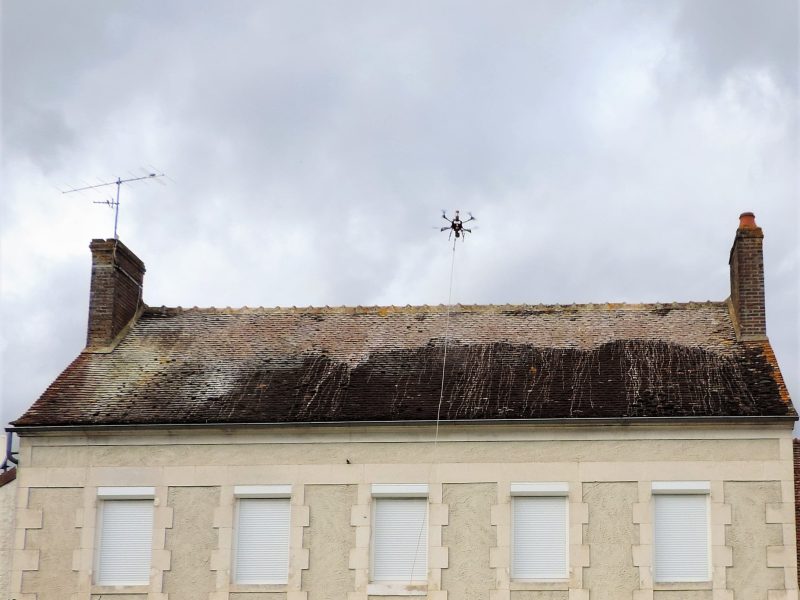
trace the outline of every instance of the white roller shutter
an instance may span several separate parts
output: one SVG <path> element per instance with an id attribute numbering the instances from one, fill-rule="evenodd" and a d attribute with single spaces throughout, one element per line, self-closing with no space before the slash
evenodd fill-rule
<path id="1" fill-rule="evenodd" d="M 563 579 L 568 577 L 567 562 L 567 498 L 563 496 L 515 496 L 513 502 L 512 579 Z"/>
<path id="2" fill-rule="evenodd" d="M 97 583 L 101 585 L 145 585 L 149 583 L 152 548 L 153 524 L 153 510 L 154 504 L 152 499 L 102 500 L 97 575 Z"/>
<path id="3" fill-rule="evenodd" d="M 653 496 L 655 503 L 655 540 L 655 580 L 659 582 L 681 582 L 706 581 L 710 580 L 708 504 L 708 496 L 703 494 L 663 494 Z"/>
<path id="4" fill-rule="evenodd" d="M 234 582 L 244 584 L 275 583 L 286 583 L 288 579 L 289 551 L 290 498 L 240 498 L 238 502 L 234 575 Z"/>
<path id="5" fill-rule="evenodd" d="M 372 580 L 402 582 L 427 581 L 427 564 L 428 526 L 427 521 L 428 503 L 427 498 L 374 498 L 373 551 Z"/>

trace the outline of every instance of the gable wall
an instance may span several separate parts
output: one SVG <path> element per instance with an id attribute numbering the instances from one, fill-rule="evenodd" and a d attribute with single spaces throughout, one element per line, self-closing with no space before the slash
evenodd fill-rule
<path id="1" fill-rule="evenodd" d="M 346 596 L 350 600 L 368 599 L 370 496 L 371 483 L 429 482 L 429 599 L 470 597 L 504 600 L 599 598 L 645 600 L 733 598 L 789 598 L 797 588 L 792 441 L 788 428 L 692 428 L 660 427 L 548 428 L 443 426 L 433 459 L 432 431 L 423 427 L 257 430 L 22 437 L 20 483 L 27 501 L 26 520 L 17 527 L 35 541 L 34 529 L 58 519 L 78 488 L 81 506 L 74 511 L 72 531 L 50 532 L 55 546 L 64 549 L 59 568 L 74 569 L 74 578 L 63 578 L 77 600 L 93 598 L 91 577 L 97 486 L 152 486 L 156 487 L 156 539 L 163 535 L 163 550 L 154 551 L 154 574 L 148 597 L 168 600 L 189 597 L 248 600 L 274 599 L 309 600 Z M 702 480 L 711 482 L 713 581 L 703 589 L 654 585 L 650 571 L 652 546 L 651 482 L 655 480 Z M 293 484 L 290 582 L 281 589 L 241 590 L 228 583 L 234 485 Z M 547 585 L 512 581 L 509 576 L 511 482 L 560 481 L 569 482 L 570 577 L 568 582 Z M 28 573 L 43 567 L 41 551 L 32 544 L 17 554 L 14 568 L 27 581 L 51 581 L 43 574 Z M 49 499 L 41 507 L 32 505 L 30 498 Z M 43 598 L 55 592 L 41 588 Z"/>
<path id="2" fill-rule="evenodd" d="M 11 563 L 15 526 L 15 510 L 17 487 L 17 481 L 13 480 L 0 486 L 0 598 L 10 598 L 10 590 Z"/>
<path id="3" fill-rule="evenodd" d="M 794 439 L 793 443 L 794 455 L 794 473 L 795 507 L 795 520 L 796 524 L 800 524 L 800 444 L 800 439 Z M 800 525 L 796 527 L 796 534 L 797 544 L 800 549 Z M 800 583 L 800 573 L 798 576 L 798 580 Z"/>

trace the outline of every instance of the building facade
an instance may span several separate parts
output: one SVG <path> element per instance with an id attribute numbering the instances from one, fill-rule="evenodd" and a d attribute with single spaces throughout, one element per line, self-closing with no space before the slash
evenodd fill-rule
<path id="1" fill-rule="evenodd" d="M 20 437 L 15 544 L 10 586 L 13 600 L 193 600 L 442 599 L 539 600 L 785 600 L 798 598 L 792 428 L 796 417 L 766 335 L 760 229 L 744 214 L 730 255 L 732 296 L 723 302 L 632 305 L 397 307 L 221 310 L 146 307 L 142 301 L 143 263 L 117 240 L 94 240 L 88 346 L 13 427 Z"/>

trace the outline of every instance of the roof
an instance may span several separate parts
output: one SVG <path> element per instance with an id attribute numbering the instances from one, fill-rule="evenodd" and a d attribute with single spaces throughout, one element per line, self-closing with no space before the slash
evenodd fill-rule
<path id="1" fill-rule="evenodd" d="M 485 419 L 791 416 L 795 414 L 768 343 L 738 343 L 727 302 L 674 304 L 598 304 L 563 306 L 520 305 L 454 306 L 448 315 L 444 306 L 399 307 L 207 309 L 147 308 L 113 352 L 82 352 L 14 426 L 403 421 Z"/>
<path id="2" fill-rule="evenodd" d="M 4 487 L 5 485 L 9 484 L 15 480 L 17 475 L 17 471 L 16 467 L 14 467 L 0 473 L 0 488 Z"/>

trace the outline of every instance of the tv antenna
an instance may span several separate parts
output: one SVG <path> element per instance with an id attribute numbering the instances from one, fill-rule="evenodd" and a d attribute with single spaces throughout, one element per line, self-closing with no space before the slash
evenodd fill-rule
<path id="1" fill-rule="evenodd" d="M 138 181 L 157 178 L 164 177 L 166 173 L 160 173 L 152 172 L 142 176 L 123 179 L 119 177 L 114 181 L 104 182 L 94 185 L 70 189 L 62 192 L 62 194 L 66 194 L 100 188 L 112 185 L 117 185 L 116 196 L 117 197 L 101 201 L 93 201 L 94 204 L 104 204 L 114 209 L 115 213 L 114 224 L 114 239 L 119 239 L 117 234 L 120 199 L 120 189 L 123 184 Z"/>

